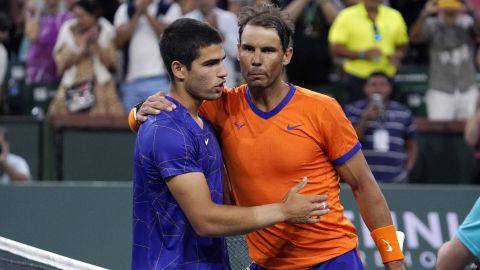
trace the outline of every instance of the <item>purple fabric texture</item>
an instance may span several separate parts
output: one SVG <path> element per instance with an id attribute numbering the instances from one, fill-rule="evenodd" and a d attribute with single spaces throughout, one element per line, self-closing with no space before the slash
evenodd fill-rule
<path id="1" fill-rule="evenodd" d="M 39 18 L 39 29 L 38 38 L 30 43 L 27 59 L 27 69 L 26 80 L 27 84 L 40 84 L 59 83 L 60 77 L 57 73 L 53 55 L 53 51 L 58 34 L 59 31 L 64 22 L 73 17 L 69 11 L 64 11 L 53 14 L 42 12 Z"/>

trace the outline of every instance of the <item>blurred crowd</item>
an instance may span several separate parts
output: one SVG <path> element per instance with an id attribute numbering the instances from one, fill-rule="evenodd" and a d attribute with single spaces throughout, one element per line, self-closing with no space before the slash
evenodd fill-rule
<path id="1" fill-rule="evenodd" d="M 276 4 L 287 10 L 296 27 L 293 42 L 294 56 L 285 76 L 289 82 L 332 95 L 343 105 L 365 97 L 363 87 L 368 76 L 374 72 L 383 72 L 393 79 L 400 65 L 429 66 L 428 89 L 425 99 L 428 118 L 435 120 L 451 120 L 466 119 L 473 114 L 478 90 L 476 86 L 476 52 L 479 27 L 477 17 L 480 0 L 421 0 L 417 1 L 397 0 L 230 0 L 105 0 L 98 1 L 51 0 L 1 0 L 0 5 L 0 80 L 2 87 L 0 109 L 3 114 L 24 114 L 32 109 L 33 104 L 22 104 L 26 90 L 32 92 L 32 88 L 42 86 L 58 90 L 48 99 L 48 115 L 71 113 L 86 113 L 94 115 L 119 115 L 158 90 L 168 91 L 169 81 L 157 45 L 164 28 L 177 18 L 188 17 L 208 22 L 222 34 L 226 55 L 225 63 L 228 73 L 227 87 L 241 83 L 236 58 L 237 32 L 236 15 L 244 5 Z M 395 98 L 396 84 L 391 97 Z"/>
<path id="2" fill-rule="evenodd" d="M 425 91 L 426 116 L 432 120 L 467 120 L 475 117 L 477 109 L 478 90 L 476 80 L 478 60 L 477 48 L 480 40 L 479 0 L 266 0 L 9 0 L 0 0 L 0 114 L 32 114 L 41 118 L 67 114 L 108 115 L 116 116 L 124 115 L 135 105 L 158 91 L 168 91 L 169 79 L 158 49 L 159 38 L 167 25 L 183 16 L 207 22 L 220 32 L 226 54 L 225 65 L 229 75 L 225 86 L 231 87 L 242 83 L 236 56 L 238 29 L 236 16 L 243 6 L 271 4 L 280 6 L 287 11 L 295 26 L 293 41 L 294 54 L 285 74 L 285 80 L 309 89 L 334 96 L 345 109 L 361 140 L 364 152 L 377 179 L 386 182 L 405 182 L 416 160 L 415 127 L 413 116 L 407 105 L 395 100 L 398 95 L 398 83 L 393 79 L 402 66 L 428 66 L 428 80 Z M 480 119 L 477 115 L 470 126 L 476 131 Z M 476 144 L 477 133 L 469 137 L 468 143 Z M 47 100 L 40 106 L 31 100 Z"/>

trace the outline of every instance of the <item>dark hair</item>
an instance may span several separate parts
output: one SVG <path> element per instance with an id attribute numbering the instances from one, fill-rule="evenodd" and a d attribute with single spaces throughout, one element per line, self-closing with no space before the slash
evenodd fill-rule
<path id="1" fill-rule="evenodd" d="M 266 5 L 255 7 L 243 7 L 238 17 L 239 35 L 239 39 L 241 39 L 244 29 L 246 25 L 259 26 L 261 27 L 275 29 L 279 37 L 284 51 L 288 48 L 292 46 L 292 36 L 294 32 L 294 25 L 290 19 L 288 13 L 284 12 L 277 6 L 273 4 Z"/>
<path id="2" fill-rule="evenodd" d="M 171 62 L 178 61 L 184 65 L 190 70 L 192 62 L 198 57 L 198 50 L 214 44 L 222 44 L 222 39 L 219 33 L 213 28 L 206 23 L 197 20 L 184 18 L 175 21 L 164 30 L 160 43 L 160 49 L 163 60 L 169 74 L 173 81 L 173 73 L 171 69 Z"/>
<path id="3" fill-rule="evenodd" d="M 103 12 L 101 6 L 94 0 L 77 0 L 72 6 L 72 10 L 76 7 L 82 8 L 84 10 L 88 13 L 91 14 L 97 18 L 101 17 Z"/>
<path id="4" fill-rule="evenodd" d="M 382 77 L 386 79 L 392 87 L 393 82 L 391 77 L 390 77 L 385 73 L 381 71 L 376 71 L 374 72 L 373 72 L 368 76 L 366 82 L 365 80 L 365 85 L 366 83 L 370 78 L 375 77 Z"/>
<path id="5" fill-rule="evenodd" d="M 4 12 L 0 12 L 0 31 L 4 32 L 9 31 L 10 27 L 11 27 L 11 23 L 9 17 Z"/>

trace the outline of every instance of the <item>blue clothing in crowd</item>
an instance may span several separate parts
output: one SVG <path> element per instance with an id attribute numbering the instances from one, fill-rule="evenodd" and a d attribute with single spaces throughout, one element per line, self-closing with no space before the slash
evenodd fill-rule
<path id="1" fill-rule="evenodd" d="M 390 183 L 395 182 L 401 182 L 407 180 L 407 173 L 405 169 L 405 164 L 407 156 L 406 151 L 406 141 L 415 137 L 415 125 L 410 110 L 398 102 L 392 101 L 387 101 L 384 112 L 376 121 L 368 121 L 366 130 L 364 136 L 361 140 L 362 146 L 362 150 L 374 176 L 377 181 Z M 345 107 L 345 113 L 354 126 L 358 123 L 367 110 L 369 102 L 368 97 L 350 104 Z M 388 146 L 384 150 L 380 150 L 374 146 L 374 133 L 380 130 L 388 132 Z"/>

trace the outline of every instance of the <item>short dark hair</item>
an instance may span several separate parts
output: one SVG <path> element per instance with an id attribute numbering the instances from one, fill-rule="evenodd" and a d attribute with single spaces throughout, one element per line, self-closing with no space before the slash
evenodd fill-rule
<path id="1" fill-rule="evenodd" d="M 94 0 L 78 0 L 72 5 L 72 9 L 76 7 L 79 7 L 86 11 L 88 13 L 96 17 L 97 18 L 101 17 L 103 13 L 101 6 Z"/>
<path id="2" fill-rule="evenodd" d="M 368 76 L 366 82 L 365 80 L 365 85 L 366 83 L 370 78 L 375 77 L 381 77 L 385 78 L 389 83 L 391 87 L 393 84 L 392 78 L 385 73 L 381 71 L 376 71 L 374 72 L 373 72 Z"/>
<path id="3" fill-rule="evenodd" d="M 244 29 L 246 25 L 259 26 L 261 27 L 275 29 L 280 39 L 282 47 L 285 52 L 287 48 L 292 46 L 292 36 L 294 32 L 294 25 L 290 19 L 288 13 L 283 11 L 277 6 L 273 4 L 268 4 L 263 6 L 251 7 L 244 7 L 239 14 L 238 20 L 239 32 L 239 39 L 241 39 Z"/>
<path id="4" fill-rule="evenodd" d="M 178 61 L 184 65 L 190 70 L 192 62 L 198 57 L 199 49 L 207 47 L 214 44 L 222 44 L 222 39 L 219 33 L 213 28 L 206 23 L 196 20 L 187 18 L 183 18 L 175 21 L 164 30 L 160 43 L 160 49 L 163 60 L 168 72 L 173 80 L 173 72 L 171 69 L 171 62 Z"/>

